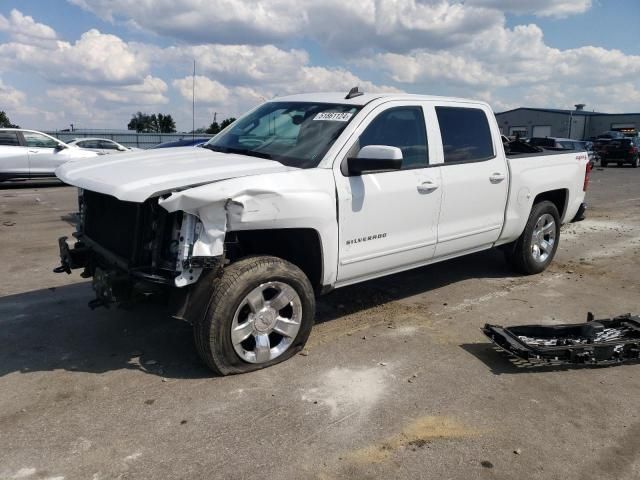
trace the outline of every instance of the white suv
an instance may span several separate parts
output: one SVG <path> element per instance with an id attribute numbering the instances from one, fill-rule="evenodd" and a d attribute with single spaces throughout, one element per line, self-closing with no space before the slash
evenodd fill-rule
<path id="1" fill-rule="evenodd" d="M 1 128 L 0 133 L 0 180 L 51 177 L 55 177 L 54 171 L 59 166 L 69 161 L 85 158 L 96 157 L 97 153 L 84 150 L 74 146 L 70 146 L 53 137 L 37 131 L 21 129 L 11 129 Z"/>

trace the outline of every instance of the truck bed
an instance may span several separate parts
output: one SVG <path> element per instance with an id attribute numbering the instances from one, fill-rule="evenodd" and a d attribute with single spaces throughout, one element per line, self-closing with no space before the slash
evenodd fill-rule
<path id="1" fill-rule="evenodd" d="M 560 199 L 564 199 L 564 208 L 560 210 L 561 223 L 566 223 L 574 218 L 584 200 L 585 194 L 583 190 L 588 158 L 586 151 L 561 151 L 545 150 L 541 152 L 512 154 L 506 157 L 509 170 L 510 186 L 505 213 L 505 220 L 503 229 L 497 245 L 511 242 L 516 240 L 524 229 L 533 204 L 537 196 L 543 192 L 548 196 L 550 192 Z"/>

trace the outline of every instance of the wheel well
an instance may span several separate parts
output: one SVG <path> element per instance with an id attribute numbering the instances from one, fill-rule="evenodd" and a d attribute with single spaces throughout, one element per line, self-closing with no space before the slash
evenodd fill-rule
<path id="1" fill-rule="evenodd" d="M 292 229 L 237 231 L 227 233 L 225 239 L 225 246 L 227 258 L 232 262 L 248 255 L 272 255 L 288 261 L 299 267 L 307 276 L 313 287 L 317 290 L 321 289 L 323 269 L 321 240 L 318 232 L 312 229 L 296 228 Z"/>
<path id="2" fill-rule="evenodd" d="M 560 220 L 564 215 L 566 208 L 567 194 L 567 190 L 563 189 L 559 189 L 541 193 L 536 196 L 533 203 L 534 205 L 543 201 L 551 201 L 556 207 L 559 213 Z"/>

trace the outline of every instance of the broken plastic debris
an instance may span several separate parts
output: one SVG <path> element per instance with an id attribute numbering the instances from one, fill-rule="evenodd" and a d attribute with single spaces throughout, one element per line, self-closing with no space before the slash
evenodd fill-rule
<path id="1" fill-rule="evenodd" d="M 578 324 L 548 325 L 527 325 L 508 327 L 486 324 L 482 331 L 498 347 L 517 357 L 535 364 L 594 364 L 605 365 L 640 360 L 640 317 L 628 314 L 608 319 L 595 320 L 593 314 L 589 313 L 587 322 Z"/>

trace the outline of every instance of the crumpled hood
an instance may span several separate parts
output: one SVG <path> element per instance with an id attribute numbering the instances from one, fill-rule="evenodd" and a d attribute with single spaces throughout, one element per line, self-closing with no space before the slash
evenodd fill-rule
<path id="1" fill-rule="evenodd" d="M 157 149 L 106 156 L 102 156 L 77 162 L 65 163 L 56 170 L 56 176 L 64 182 L 88 190 L 111 195 L 123 201 L 142 202 L 153 196 L 172 191 L 232 178 L 291 170 L 298 170 L 293 167 L 287 167 L 275 161 L 248 156 L 215 152 L 207 149 L 194 147 L 178 147 L 180 148 Z"/>

